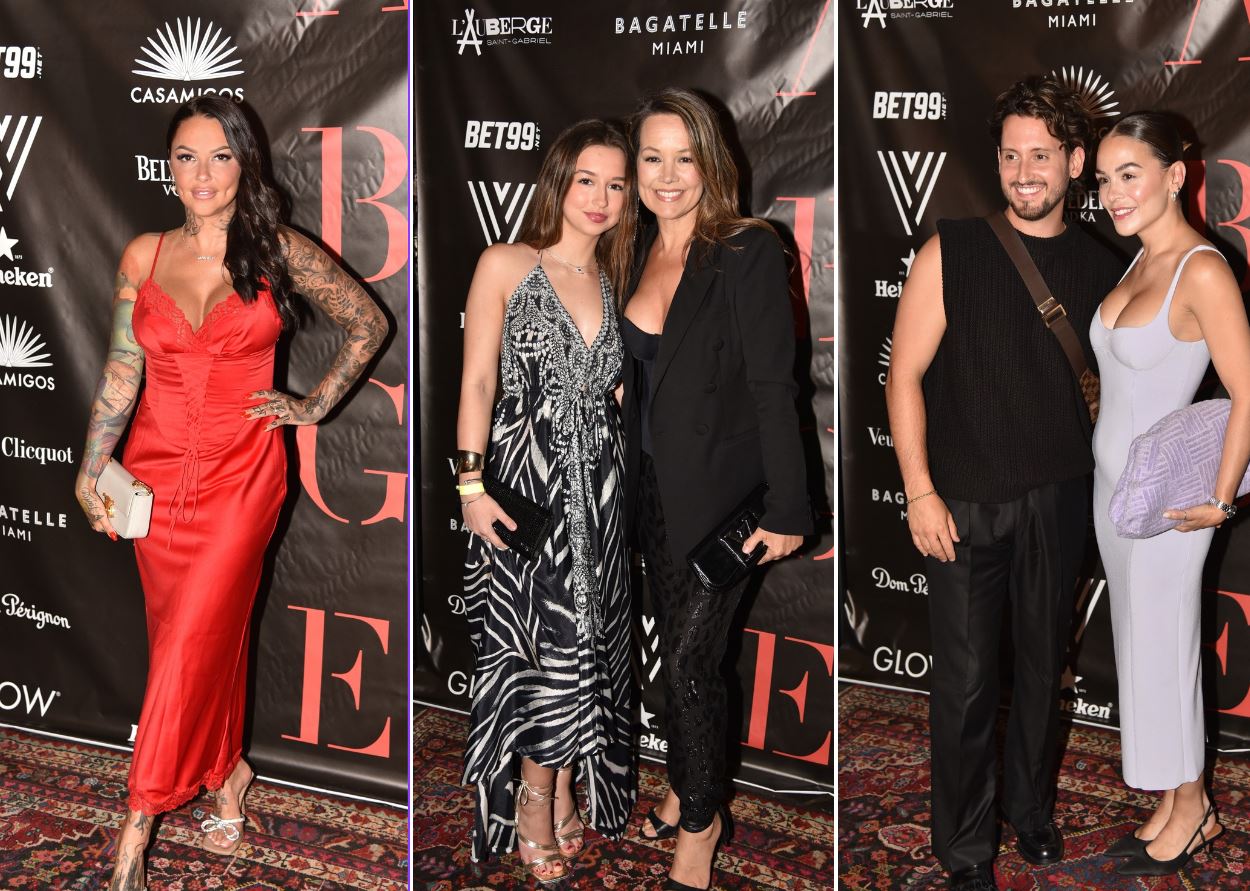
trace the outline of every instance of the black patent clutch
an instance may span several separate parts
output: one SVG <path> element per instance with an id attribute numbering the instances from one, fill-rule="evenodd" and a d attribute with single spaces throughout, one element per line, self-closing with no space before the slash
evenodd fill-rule
<path id="1" fill-rule="evenodd" d="M 497 519 L 493 524 L 494 531 L 507 546 L 528 560 L 536 560 L 552 532 L 553 518 L 549 510 L 487 475 L 483 475 L 483 484 L 486 492 L 508 515 L 516 524 L 516 530 L 510 530 Z"/>
<path id="2" fill-rule="evenodd" d="M 687 562 L 701 584 L 711 592 L 720 593 L 742 581 L 759 562 L 767 548 L 762 542 L 749 554 L 742 553 L 742 545 L 757 529 L 764 511 L 763 499 L 768 487 L 762 482 L 747 495 L 741 503 L 688 554 Z"/>

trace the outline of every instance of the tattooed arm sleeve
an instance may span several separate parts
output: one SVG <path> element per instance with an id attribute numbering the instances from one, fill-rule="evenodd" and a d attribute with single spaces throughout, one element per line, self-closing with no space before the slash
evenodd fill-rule
<path id="1" fill-rule="evenodd" d="M 142 266 L 137 257 L 144 235 L 130 244 L 125 251 L 115 279 L 110 343 L 104 366 L 92 402 L 83 457 L 75 484 L 75 494 L 93 529 L 116 538 L 96 491 L 96 484 L 130 418 L 140 386 L 144 363 L 144 354 L 134 335 L 132 320 Z"/>
<path id="2" fill-rule="evenodd" d="M 337 403 L 356 380 L 379 348 L 389 328 L 386 318 L 364 289 L 317 246 L 304 236 L 292 230 L 283 230 L 288 249 L 288 268 L 296 289 L 328 315 L 348 333 L 325 377 L 305 401 L 308 410 L 318 418 L 322 417 Z"/>
<path id="3" fill-rule="evenodd" d="M 108 354 L 93 398 L 80 474 L 88 479 L 93 487 L 127 425 L 135 404 L 143 371 L 144 355 L 134 336 L 132 317 L 137 295 L 137 276 L 133 271 L 132 253 L 129 248 L 115 279 L 112 322 Z"/>

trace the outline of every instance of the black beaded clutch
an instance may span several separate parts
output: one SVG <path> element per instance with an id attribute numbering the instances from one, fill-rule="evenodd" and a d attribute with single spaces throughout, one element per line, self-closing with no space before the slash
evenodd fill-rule
<path id="1" fill-rule="evenodd" d="M 688 553 L 687 562 L 701 584 L 710 591 L 719 593 L 732 587 L 746 577 L 764 555 L 766 548 L 762 542 L 749 554 L 742 553 L 742 545 L 757 529 L 764 511 L 763 499 L 768 487 L 766 483 L 761 483 L 710 533 Z"/>
<path id="2" fill-rule="evenodd" d="M 549 510 L 487 475 L 483 475 L 483 484 L 486 492 L 508 515 L 516 524 L 516 530 L 510 530 L 497 519 L 493 524 L 494 531 L 507 546 L 528 560 L 536 560 L 552 532 L 553 518 Z"/>

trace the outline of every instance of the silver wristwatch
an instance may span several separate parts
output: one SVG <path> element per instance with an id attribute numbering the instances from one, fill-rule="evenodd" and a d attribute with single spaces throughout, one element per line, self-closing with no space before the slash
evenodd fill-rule
<path id="1" fill-rule="evenodd" d="M 1216 507 L 1222 511 L 1228 520 L 1232 520 L 1235 516 L 1237 512 L 1237 508 L 1235 505 L 1226 503 L 1213 496 L 1208 499 L 1206 503 Z"/>

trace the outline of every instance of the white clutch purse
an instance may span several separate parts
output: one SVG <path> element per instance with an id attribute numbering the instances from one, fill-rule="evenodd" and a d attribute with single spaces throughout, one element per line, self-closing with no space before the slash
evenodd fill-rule
<path id="1" fill-rule="evenodd" d="M 96 481 L 96 491 L 102 501 L 107 515 L 118 536 L 128 539 L 146 538 L 149 530 L 153 501 L 153 491 L 148 485 L 137 479 L 118 461 L 110 459 Z"/>

